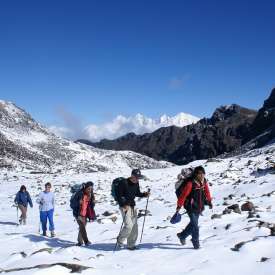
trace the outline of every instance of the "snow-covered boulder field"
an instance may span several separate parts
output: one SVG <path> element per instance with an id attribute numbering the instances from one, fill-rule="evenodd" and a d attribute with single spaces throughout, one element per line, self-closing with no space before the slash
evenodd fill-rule
<path id="1" fill-rule="evenodd" d="M 251 151 L 246 154 L 226 159 L 215 159 L 193 162 L 187 166 L 203 165 L 206 170 L 213 198 L 214 209 L 209 211 L 208 207 L 200 218 L 200 230 L 201 250 L 194 250 L 189 239 L 185 246 L 181 246 L 176 235 L 189 221 L 185 214 L 180 224 L 173 225 L 168 222 L 175 210 L 176 198 L 173 186 L 182 167 L 174 167 L 162 169 L 142 170 L 148 179 L 140 182 L 142 191 L 151 188 L 151 196 L 149 200 L 149 214 L 146 218 L 143 240 L 137 251 L 120 250 L 113 252 L 116 239 L 122 220 L 110 193 L 111 180 L 118 176 L 129 176 L 130 168 L 121 171 L 117 170 L 85 174 L 73 174 L 32 175 L 22 172 L 0 172 L 0 198 L 1 202 L 0 221 L 0 270 L 10 271 L 10 274 L 33 274 L 37 275 L 52 274 L 68 274 L 72 271 L 80 271 L 84 274 L 120 274 L 142 275 L 181 274 L 244 275 L 275 274 L 275 175 L 274 171 L 275 143 L 260 149 Z M 17 217 L 16 208 L 12 207 L 14 196 L 22 183 L 26 185 L 34 200 L 47 181 L 53 183 L 57 202 L 55 211 L 56 239 L 39 236 L 39 214 L 37 205 L 28 211 L 27 226 L 17 226 Z M 89 248 L 75 246 L 78 230 L 69 206 L 71 184 L 94 180 L 95 186 L 97 222 L 87 225 L 88 234 L 92 244 Z M 146 199 L 141 199 L 136 201 L 139 209 L 145 209 Z M 139 220 L 139 228 L 141 232 L 143 216 Z M 243 206 L 247 201 L 252 203 Z"/>

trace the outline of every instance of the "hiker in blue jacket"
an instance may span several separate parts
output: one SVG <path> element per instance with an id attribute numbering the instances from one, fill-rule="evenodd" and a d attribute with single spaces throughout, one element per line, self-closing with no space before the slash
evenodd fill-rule
<path id="1" fill-rule="evenodd" d="M 27 190 L 25 185 L 22 185 L 20 188 L 19 193 L 18 191 L 14 200 L 15 203 L 20 210 L 21 211 L 21 215 L 19 221 L 19 223 L 24 225 L 26 224 L 27 212 L 27 208 L 29 203 L 30 207 L 33 207 L 33 204 L 29 193 Z"/>
<path id="2" fill-rule="evenodd" d="M 36 201 L 39 205 L 40 213 L 40 220 L 42 225 L 43 235 L 43 236 L 47 236 L 47 220 L 49 220 L 49 229 L 51 233 L 51 237 L 55 237 L 55 229 L 53 220 L 54 210 L 55 201 L 54 194 L 51 190 L 51 182 L 50 184 L 49 182 L 45 184 L 45 190 L 39 194 L 39 195 Z"/>

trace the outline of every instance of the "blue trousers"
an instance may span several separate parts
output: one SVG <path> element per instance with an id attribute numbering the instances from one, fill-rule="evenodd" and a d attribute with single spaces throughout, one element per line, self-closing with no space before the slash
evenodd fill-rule
<path id="1" fill-rule="evenodd" d="M 52 209 L 48 211 L 40 211 L 40 219 L 42 226 L 42 228 L 43 232 L 47 231 L 47 220 L 49 220 L 49 229 L 50 231 L 54 231 L 55 228 L 54 225 L 53 219 L 54 209 Z"/>
<path id="2" fill-rule="evenodd" d="M 186 239 L 189 235 L 192 235 L 192 240 L 193 244 L 199 244 L 199 225 L 198 227 L 199 214 L 195 213 L 190 213 L 189 211 L 188 215 L 190 219 L 190 221 L 188 225 L 186 227 L 180 234 L 180 238 Z"/>

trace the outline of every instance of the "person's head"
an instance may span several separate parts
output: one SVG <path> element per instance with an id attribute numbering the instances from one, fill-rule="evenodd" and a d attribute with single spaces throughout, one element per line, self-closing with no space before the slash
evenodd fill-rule
<path id="1" fill-rule="evenodd" d="M 94 183 L 90 181 L 83 184 L 83 192 L 86 194 L 90 194 L 92 192 L 94 184 Z"/>
<path id="2" fill-rule="evenodd" d="M 24 185 L 23 184 L 20 188 L 20 192 L 26 192 L 26 186 Z"/>
<path id="3" fill-rule="evenodd" d="M 51 187 L 52 187 L 50 182 L 49 182 L 45 184 L 45 190 L 46 192 L 50 192 L 51 191 Z"/>
<path id="4" fill-rule="evenodd" d="M 141 173 L 140 169 L 133 169 L 131 173 L 131 181 L 135 183 L 137 183 L 139 180 L 144 178 L 144 177 Z"/>
<path id="5" fill-rule="evenodd" d="M 194 178 L 199 181 L 202 182 L 204 181 L 205 175 L 205 169 L 201 166 L 199 166 L 195 168 L 194 171 Z"/>

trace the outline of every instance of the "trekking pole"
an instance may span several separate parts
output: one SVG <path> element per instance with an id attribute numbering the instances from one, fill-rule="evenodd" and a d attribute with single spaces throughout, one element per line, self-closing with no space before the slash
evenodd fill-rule
<path id="1" fill-rule="evenodd" d="M 140 244 L 142 242 L 143 232 L 144 230 L 145 220 L 147 213 L 148 203 L 149 199 L 149 195 L 148 194 L 146 205 L 145 213 L 143 223 L 141 236 L 140 240 Z M 150 193 L 150 187 L 148 190 L 148 193 Z"/>
<path id="2" fill-rule="evenodd" d="M 122 230 L 123 226 L 124 225 L 127 213 L 128 210 L 126 211 L 125 212 L 122 223 L 120 228 L 119 235 L 118 236 L 119 236 Z M 117 239 L 115 247 L 113 251 L 114 253 L 116 251 L 118 244 L 118 237 L 117 238 Z"/>
<path id="3" fill-rule="evenodd" d="M 18 205 L 16 206 L 17 212 L 17 226 L 19 226 L 19 218 L 18 215 L 19 217 L 18 212 Z"/>

